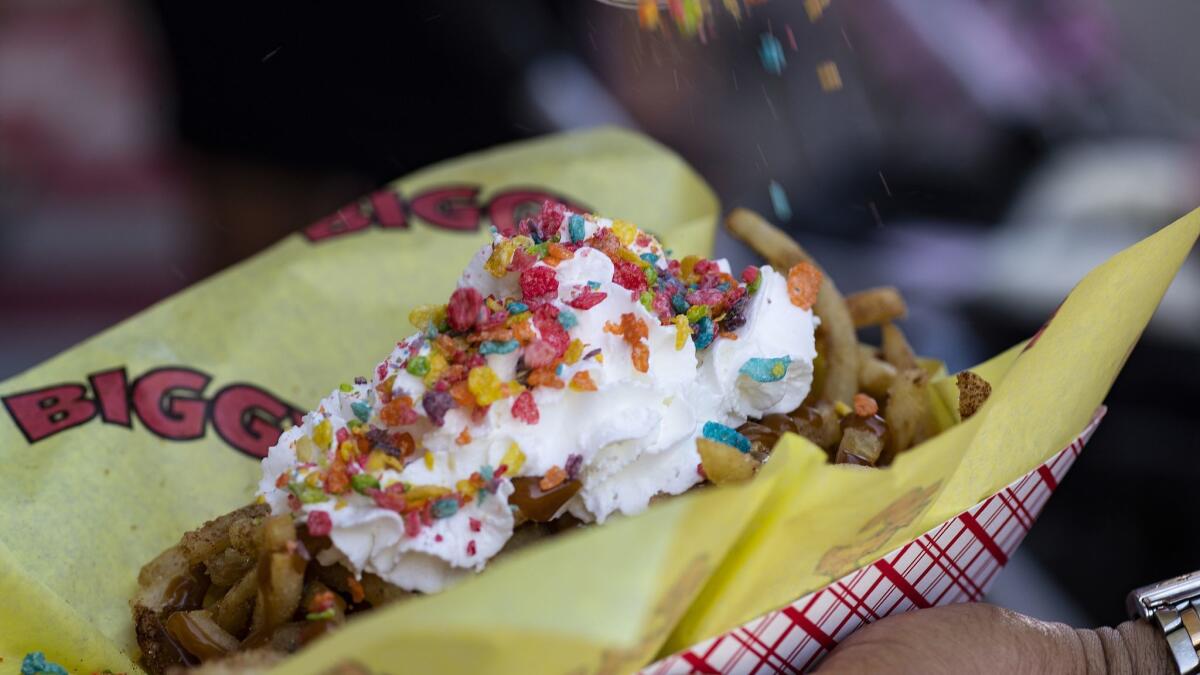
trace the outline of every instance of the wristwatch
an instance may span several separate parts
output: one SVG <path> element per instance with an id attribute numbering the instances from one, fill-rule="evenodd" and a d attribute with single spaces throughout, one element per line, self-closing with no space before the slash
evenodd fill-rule
<path id="1" fill-rule="evenodd" d="M 1200 672 L 1200 589 L 1200 570 L 1132 590 L 1127 599 L 1127 608 L 1132 618 L 1143 618 L 1162 630 L 1181 674 L 1188 675 Z"/>

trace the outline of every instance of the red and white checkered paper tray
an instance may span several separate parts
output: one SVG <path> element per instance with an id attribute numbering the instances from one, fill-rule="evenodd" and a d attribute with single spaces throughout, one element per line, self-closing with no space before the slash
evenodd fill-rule
<path id="1" fill-rule="evenodd" d="M 995 494 L 881 558 L 792 603 L 647 666 L 641 675 L 680 675 L 692 673 L 726 673 L 751 674 L 810 670 L 843 639 L 868 623 L 917 608 L 979 601 L 1017 548 L 1106 413 L 1102 406 L 1082 432 L 1066 447 Z"/>

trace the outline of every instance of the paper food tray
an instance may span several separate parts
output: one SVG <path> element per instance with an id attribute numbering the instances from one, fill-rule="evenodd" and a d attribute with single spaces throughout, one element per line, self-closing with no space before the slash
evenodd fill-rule
<path id="1" fill-rule="evenodd" d="M 981 502 L 877 560 L 788 605 L 647 666 L 640 675 L 681 675 L 691 673 L 760 673 L 808 671 L 843 640 L 868 623 L 915 609 L 981 600 L 998 573 L 1005 566 L 1103 418 L 1107 408 L 1101 407 L 1078 437 L 1044 463 Z"/>

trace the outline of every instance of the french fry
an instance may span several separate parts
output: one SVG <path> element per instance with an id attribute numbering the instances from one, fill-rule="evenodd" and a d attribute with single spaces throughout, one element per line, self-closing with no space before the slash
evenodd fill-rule
<path id="1" fill-rule="evenodd" d="M 852 427 L 844 430 L 834 463 L 875 466 L 884 450 L 884 439 L 870 430 Z"/>
<path id="2" fill-rule="evenodd" d="M 289 542 L 294 542 L 297 538 L 297 531 L 292 517 L 288 513 L 269 517 L 263 521 L 260 537 L 260 544 L 262 552 L 278 552 L 286 549 Z"/>
<path id="3" fill-rule="evenodd" d="M 886 323 L 881 328 L 882 341 L 881 348 L 884 359 L 898 370 L 902 371 L 909 370 L 919 370 L 920 367 L 913 350 L 903 333 L 894 323 Z"/>
<path id="4" fill-rule="evenodd" d="M 205 564 L 205 568 L 214 585 L 220 587 L 230 587 L 239 581 L 254 564 L 255 559 L 241 552 L 235 548 L 230 547 L 209 559 Z"/>
<path id="5" fill-rule="evenodd" d="M 991 385 L 984 379 L 970 370 L 961 372 L 956 375 L 956 383 L 959 393 L 959 408 L 960 418 L 965 420 L 971 417 L 986 402 L 991 392 Z"/>
<path id="6" fill-rule="evenodd" d="M 229 546 L 229 533 L 233 524 L 248 517 L 265 514 L 268 510 L 268 506 L 255 504 L 247 506 L 207 522 L 199 528 L 184 535 L 179 546 L 190 563 L 195 564 L 206 560 L 219 553 Z"/>
<path id="7" fill-rule="evenodd" d="M 249 514 L 231 524 L 229 531 L 230 547 L 252 558 L 257 556 L 261 542 L 261 533 L 263 522 L 267 514 Z"/>
<path id="8" fill-rule="evenodd" d="M 796 263 L 807 262 L 822 272 L 822 280 L 813 311 L 822 320 L 817 332 L 823 339 L 824 377 L 817 399 L 848 402 L 857 391 L 858 363 L 857 339 L 854 324 L 844 299 L 829 276 L 798 243 L 753 211 L 738 208 L 731 211 L 725 221 L 730 232 L 760 254 L 778 271 L 784 274 Z"/>
<path id="9" fill-rule="evenodd" d="M 269 631 L 288 621 L 299 607 L 304 580 L 305 562 L 300 556 L 288 553 L 267 553 L 259 566 L 259 583 L 252 621 L 251 632 L 257 634 Z"/>
<path id="10" fill-rule="evenodd" d="M 846 296 L 846 303 L 856 328 L 881 325 L 903 318 L 907 315 L 907 306 L 901 294 L 894 286 L 883 286 L 864 290 Z"/>
<path id="11" fill-rule="evenodd" d="M 885 455 L 883 463 L 887 464 L 899 453 L 907 449 L 925 436 L 929 411 L 928 394 L 926 390 L 927 376 L 921 369 L 910 369 L 899 372 L 888 391 L 888 400 L 884 415 L 890 435 L 890 442 Z"/>
<path id="12" fill-rule="evenodd" d="M 257 591 L 257 570 L 253 568 L 231 587 L 227 593 L 209 609 L 214 619 L 221 628 L 234 635 L 242 634 L 247 627 Z"/>
<path id="13" fill-rule="evenodd" d="M 887 391 L 898 372 L 895 366 L 877 357 L 875 348 L 868 345 L 859 345 L 859 373 L 858 377 L 859 389 L 869 394 L 877 400 L 886 396 Z"/>

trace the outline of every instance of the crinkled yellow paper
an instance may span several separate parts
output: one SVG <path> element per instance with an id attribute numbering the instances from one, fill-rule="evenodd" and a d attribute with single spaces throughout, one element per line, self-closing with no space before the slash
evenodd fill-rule
<path id="1" fill-rule="evenodd" d="M 38 649 L 73 671 L 133 670 L 136 651 L 127 605 L 140 567 L 190 527 L 251 500 L 258 472 L 256 460 L 234 447 L 262 448 L 284 416 L 309 408 L 338 383 L 369 372 L 395 341 L 411 331 L 405 316 L 414 305 L 443 300 L 474 249 L 487 240 L 487 214 L 527 208 L 530 195 L 547 192 L 657 232 L 676 255 L 709 252 L 719 208 L 709 188 L 676 156 L 640 136 L 601 129 L 510 146 L 437 165 L 392 184 L 387 192 L 308 230 L 317 242 L 299 234 L 1 385 L 0 396 L 24 412 L 0 414 L 0 670 L 16 670 L 24 653 Z M 375 611 L 284 663 L 280 672 L 323 672 L 342 665 L 382 672 L 624 672 L 783 604 L 872 559 L 984 497 L 1046 458 L 1086 424 L 1196 237 L 1200 219 L 1195 213 L 1119 255 L 1083 280 L 1029 350 L 1000 355 L 984 368 L 996 391 L 980 413 L 904 456 L 890 470 L 866 471 L 826 466 L 817 450 L 798 438 L 787 438 L 755 481 L 733 488 L 704 490 L 660 503 L 639 517 L 618 519 L 517 553 L 447 592 Z M 32 443 L 15 421 L 36 418 L 39 410 L 60 411 L 58 424 L 81 422 Z M 36 394 L 58 386 L 57 398 Z"/>

